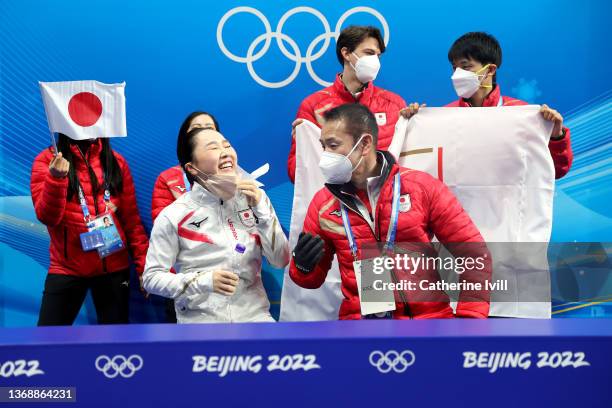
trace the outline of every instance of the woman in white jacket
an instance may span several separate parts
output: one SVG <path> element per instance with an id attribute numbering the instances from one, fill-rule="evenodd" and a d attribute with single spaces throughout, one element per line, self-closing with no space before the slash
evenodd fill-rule
<path id="1" fill-rule="evenodd" d="M 194 182 L 193 188 L 162 211 L 154 223 L 143 276 L 143 285 L 147 292 L 174 299 L 178 323 L 221 322 L 274 321 L 269 312 L 269 303 L 261 278 L 262 254 L 273 265 L 280 268 L 286 266 L 289 260 L 288 243 L 268 197 L 252 180 L 239 179 L 236 152 L 219 132 L 209 129 L 194 129 L 187 134 L 177 153 L 182 167 Z M 173 266 L 177 274 L 169 272 Z"/>

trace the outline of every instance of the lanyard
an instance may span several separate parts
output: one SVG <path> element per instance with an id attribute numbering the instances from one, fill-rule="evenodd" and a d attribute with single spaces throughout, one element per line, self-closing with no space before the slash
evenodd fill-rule
<path id="1" fill-rule="evenodd" d="M 187 192 L 191 191 L 191 186 L 187 177 L 186 173 L 183 170 L 183 176 L 185 187 L 185 191 Z"/>
<path id="2" fill-rule="evenodd" d="M 89 224 L 91 217 L 85 196 L 80 183 L 77 176 L 78 191 L 79 201 L 83 215 L 85 223 Z M 104 194 L 103 198 L 105 203 L 107 213 L 109 210 L 108 204 L 110 203 L 110 192 L 108 183 L 106 180 L 106 174 L 104 174 Z M 81 148 L 77 146 L 77 150 L 78 149 L 84 161 L 88 168 L 90 168 L 86 155 L 82 152 Z M 94 207 L 97 208 L 97 203 L 94 201 Z"/>
<path id="3" fill-rule="evenodd" d="M 90 212 L 88 208 L 87 202 L 80 183 L 78 183 L 78 189 L 79 201 L 83 214 L 84 219 L 87 225 L 90 222 L 91 216 Z M 110 202 L 110 192 L 107 183 L 105 183 L 104 197 L 103 195 L 106 208 L 106 212 L 108 212 L 108 205 Z M 94 202 L 94 207 L 96 204 Z"/>
<path id="4" fill-rule="evenodd" d="M 384 249 L 386 253 L 393 247 L 395 240 L 398 220 L 400 188 L 400 173 L 399 172 L 394 176 L 393 193 L 393 198 L 391 216 L 390 224 Z M 357 245 L 352 230 L 345 204 L 341 204 L 341 211 L 343 223 L 349 243 L 349 244 L 354 260 L 357 261 Z"/>

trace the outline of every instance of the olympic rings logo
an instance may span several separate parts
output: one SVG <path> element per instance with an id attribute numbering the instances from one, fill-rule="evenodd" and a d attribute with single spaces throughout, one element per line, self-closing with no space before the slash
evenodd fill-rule
<path id="1" fill-rule="evenodd" d="M 388 373 L 392 370 L 397 373 L 403 373 L 406 369 L 414 364 L 415 360 L 415 355 L 411 350 L 406 350 L 400 353 L 394 350 L 391 350 L 385 353 L 378 351 L 374 351 L 370 353 L 369 360 L 370 364 L 378 369 L 378 371 L 384 374 Z"/>
<path id="2" fill-rule="evenodd" d="M 105 355 L 100 355 L 95 362 L 96 369 L 104 374 L 108 378 L 114 378 L 120 375 L 125 378 L 131 378 L 136 372 L 142 368 L 143 364 L 143 359 L 138 355 L 132 355 L 127 358 L 122 355 L 117 355 L 112 358 Z"/>
<path id="3" fill-rule="evenodd" d="M 270 88 L 279 88 L 289 85 L 299 74 L 302 64 L 306 64 L 307 70 L 313 80 L 323 86 L 330 86 L 331 82 L 324 81 L 314 71 L 312 63 L 322 57 L 328 49 L 332 38 L 337 40 L 343 23 L 352 15 L 358 13 L 367 13 L 378 19 L 382 26 L 385 46 L 389 41 L 389 27 L 384 17 L 375 9 L 368 7 L 355 7 L 348 10 L 341 16 L 336 25 L 334 31 L 331 31 L 329 23 L 323 14 L 312 7 L 300 6 L 287 11 L 281 18 L 276 26 L 276 30 L 272 31 L 270 23 L 263 13 L 252 7 L 241 6 L 229 10 L 220 20 L 217 27 L 217 42 L 224 55 L 236 62 L 245 63 L 252 78 L 260 85 Z M 265 33 L 258 36 L 251 43 L 244 57 L 238 56 L 229 51 L 223 39 L 223 29 L 228 20 L 237 13 L 247 13 L 255 15 L 262 23 L 265 29 Z M 294 69 L 286 79 L 276 82 L 270 82 L 260 77 L 255 71 L 253 64 L 267 53 L 272 39 L 276 39 L 276 43 L 284 56 L 295 63 Z M 309 45 L 304 56 L 297 44 L 292 38 L 282 32 L 284 26 L 288 19 L 297 13 L 305 13 L 313 15 L 319 19 L 323 26 L 324 32 L 315 37 Z M 255 54 L 255 48 L 264 41 L 263 47 Z M 320 51 L 314 52 L 316 46 L 323 41 Z M 289 51 L 285 46 L 285 42 L 289 45 L 293 52 Z"/>

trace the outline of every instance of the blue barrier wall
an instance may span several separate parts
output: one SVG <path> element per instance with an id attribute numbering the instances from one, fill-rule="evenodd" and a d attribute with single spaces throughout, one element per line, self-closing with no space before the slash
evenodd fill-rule
<path id="1" fill-rule="evenodd" d="M 307 407 L 320 406 L 354 407 L 407 405 L 422 406 L 564 407 L 568 406 L 605 407 L 610 406 L 609 368 L 612 363 L 612 321 L 587 319 L 527 320 L 510 319 L 464 320 L 382 321 L 189 325 L 148 325 L 24 328 L 4 329 L 0 345 L 0 386 L 5 387 L 71 387 L 78 406 L 96 407 L 123 406 L 188 406 L 199 400 L 204 406 L 275 406 Z"/>

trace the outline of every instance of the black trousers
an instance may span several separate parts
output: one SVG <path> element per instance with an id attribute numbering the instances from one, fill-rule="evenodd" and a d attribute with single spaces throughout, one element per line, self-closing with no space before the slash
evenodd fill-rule
<path id="1" fill-rule="evenodd" d="M 72 325 L 85 299 L 87 293 L 90 288 L 99 324 L 129 324 L 129 269 L 89 278 L 55 274 L 48 274 L 46 279 L 38 322 L 38 326 L 63 325 Z"/>

